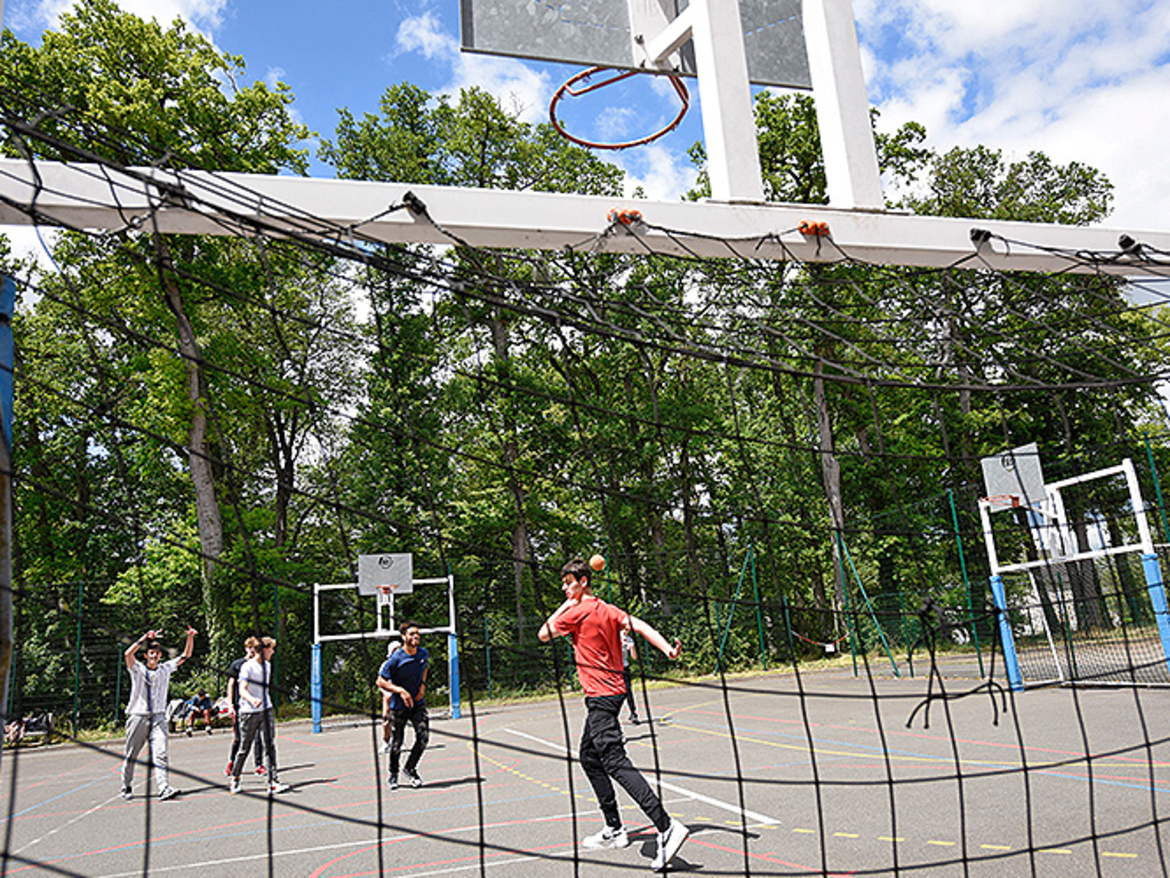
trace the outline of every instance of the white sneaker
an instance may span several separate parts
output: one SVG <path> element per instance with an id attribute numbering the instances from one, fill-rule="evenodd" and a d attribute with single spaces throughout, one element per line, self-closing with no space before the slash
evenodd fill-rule
<path id="1" fill-rule="evenodd" d="M 132 791 L 131 787 L 122 787 L 120 791 L 120 795 L 123 800 L 130 801 L 133 797 Z"/>
<path id="2" fill-rule="evenodd" d="M 387 754 L 390 752 L 391 746 L 389 741 L 383 741 L 378 751 L 382 754 Z"/>
<path id="3" fill-rule="evenodd" d="M 666 830 L 658 833 L 658 847 L 656 855 L 652 863 L 652 870 L 657 871 L 663 871 L 677 853 L 689 834 L 689 828 L 672 817 L 670 824 Z"/>
<path id="4" fill-rule="evenodd" d="M 269 787 L 270 794 L 281 794 L 289 791 L 290 787 L 289 785 L 278 782 L 272 782 Z"/>
<path id="5" fill-rule="evenodd" d="M 178 795 L 180 791 L 176 788 L 168 785 L 168 786 L 162 788 L 159 793 L 159 799 L 163 801 L 171 799 Z"/>
<path id="6" fill-rule="evenodd" d="M 630 845 L 625 827 L 613 828 L 606 826 L 596 834 L 585 837 L 581 843 L 583 847 L 595 849 L 624 848 Z"/>
<path id="7" fill-rule="evenodd" d="M 239 778 L 235 778 L 233 777 L 229 785 L 229 792 L 233 794 L 239 793 L 241 790 L 241 782 Z"/>

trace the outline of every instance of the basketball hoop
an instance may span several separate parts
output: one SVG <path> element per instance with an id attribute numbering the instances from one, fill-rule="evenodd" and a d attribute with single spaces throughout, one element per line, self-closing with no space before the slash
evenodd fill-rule
<path id="1" fill-rule="evenodd" d="M 995 511 L 1020 508 L 1022 504 L 1019 496 L 1007 494 L 999 494 L 986 497 L 980 498 L 980 504 L 989 507 L 991 511 Z"/>
<path id="2" fill-rule="evenodd" d="M 551 124 L 560 135 L 570 141 L 586 148 L 609 150 L 621 150 L 650 143 L 675 129 L 680 123 L 689 108 L 689 93 L 681 78 L 672 74 L 666 74 L 681 102 L 680 108 L 673 120 L 657 132 L 635 140 L 612 143 L 606 143 L 587 140 L 569 133 L 557 118 L 556 109 L 563 96 L 579 97 L 641 73 L 652 73 L 652 71 L 616 70 L 606 67 L 594 66 L 574 75 L 558 88 L 550 101 L 549 114 Z M 607 77 L 596 82 L 591 82 L 592 77 L 602 73 L 610 73 Z"/>
<path id="3" fill-rule="evenodd" d="M 377 594 L 377 607 L 391 606 L 395 591 L 394 586 L 376 586 Z"/>

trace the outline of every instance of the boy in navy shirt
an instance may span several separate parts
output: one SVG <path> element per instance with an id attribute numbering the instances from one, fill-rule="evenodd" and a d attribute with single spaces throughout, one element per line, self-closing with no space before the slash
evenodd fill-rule
<path id="1" fill-rule="evenodd" d="M 429 719 L 425 704 L 425 684 L 428 668 L 428 651 L 420 646 L 419 626 L 416 622 L 407 621 L 400 628 L 404 644 L 386 659 L 380 670 L 377 685 L 383 692 L 390 694 L 389 717 L 391 735 L 387 784 L 391 790 L 398 788 L 399 762 L 407 722 L 414 727 L 414 743 L 402 770 L 412 787 L 420 787 L 423 782 L 416 769 L 429 739 Z"/>

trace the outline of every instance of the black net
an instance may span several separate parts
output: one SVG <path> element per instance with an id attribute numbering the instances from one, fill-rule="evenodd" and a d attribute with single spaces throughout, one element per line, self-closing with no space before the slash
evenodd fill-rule
<path id="1" fill-rule="evenodd" d="M 53 715 L 54 735 L 15 734 L 4 759 L 7 804 L 3 870 L 59 874 L 440 874 L 520 869 L 533 874 L 622 874 L 660 855 L 659 822 L 618 793 L 630 849 L 598 840 L 598 793 L 577 762 L 583 694 L 569 643 L 541 641 L 540 627 L 561 602 L 561 563 L 600 550 L 609 562 L 593 589 L 683 647 L 670 662 L 643 636 L 630 675 L 640 723 L 607 730 L 691 837 L 670 868 L 716 874 L 1114 874 L 1167 874 L 1163 849 L 1166 737 L 1164 607 L 1137 554 L 1106 551 L 1130 543 L 1139 516 L 1162 535 L 1164 334 L 1161 287 L 1094 273 L 1117 255 L 1065 253 L 1075 273 L 1019 275 L 990 271 L 975 259 L 938 271 L 867 265 L 825 240 L 830 263 L 756 262 L 753 242 L 728 242 L 724 261 L 595 252 L 592 241 L 557 253 L 386 244 L 259 196 L 243 178 L 184 172 L 208 158 L 159 147 L 25 88 L 0 91 L 6 130 L 32 194 L 4 205 L 39 228 L 41 262 L 6 261 L 19 283 L 14 461 L 16 648 L 5 711 L 10 720 Z M 224 694 L 246 636 L 268 634 L 280 644 L 271 668 L 280 757 L 230 795 L 224 735 L 146 745 L 121 799 L 128 646 L 154 628 L 175 656 L 188 624 L 199 630 L 191 661 L 175 673 L 169 695 Z M 453 693 L 446 634 L 428 635 L 430 732 L 417 789 L 404 772 L 390 788 L 377 677 L 388 646 L 372 599 L 342 590 L 315 602 L 313 583 L 353 582 L 360 553 L 412 551 L 417 575 L 454 578 L 461 686 Z M 1089 558 L 1007 575 L 1007 623 L 994 607 L 979 515 L 980 456 L 1038 440 L 1057 479 L 1133 459 L 1147 506 L 1102 490 L 1077 501 Z M 78 162 L 106 208 L 142 204 L 96 231 L 85 212 L 45 216 L 43 175 L 57 159 Z M 447 624 L 446 591 L 421 589 L 398 609 L 427 629 Z M 1032 527 L 996 516 L 1001 560 L 1038 552 Z M 1010 687 L 1001 634 L 1012 631 L 1025 684 L 1070 683 L 1026 692 Z M 443 227 L 408 199 L 387 206 Z M 352 640 L 315 642 L 320 631 L 367 633 Z M 310 725 L 315 684 L 326 730 Z M 194 220 L 216 235 L 179 235 Z M 1146 278 L 1166 273 L 1150 252 Z M 687 229 L 658 230 L 685 244 Z M 171 764 L 149 771 L 164 748 Z"/>

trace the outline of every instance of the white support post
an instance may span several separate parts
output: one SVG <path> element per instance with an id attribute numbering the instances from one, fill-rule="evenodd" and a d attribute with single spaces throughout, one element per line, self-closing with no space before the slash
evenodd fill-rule
<path id="1" fill-rule="evenodd" d="M 1154 555 L 1154 549 L 1152 537 L 1136 472 L 1132 459 L 1126 457 L 1121 464 L 1124 472 L 1139 532 L 1139 537 L 1142 549 L 1143 555 Z"/>
<path id="2" fill-rule="evenodd" d="M 869 106 L 861 63 L 851 0 L 803 0 L 803 24 L 825 167 L 830 205 L 836 208 L 884 209 L 884 203 L 869 112 Z"/>
<path id="3" fill-rule="evenodd" d="M 687 12 L 691 16 L 692 36 L 697 70 L 708 172 L 713 201 L 763 203 L 763 187 L 758 155 L 757 136 L 738 0 L 692 0 Z"/>

